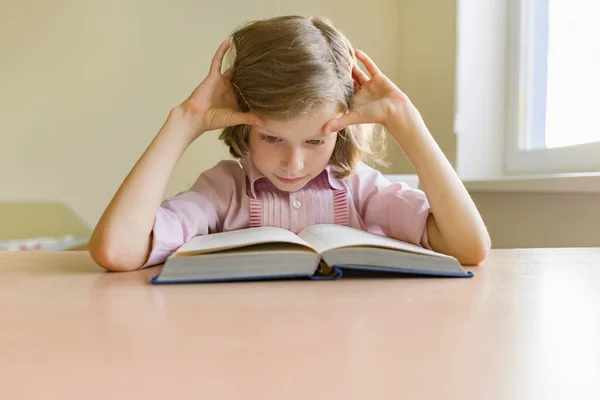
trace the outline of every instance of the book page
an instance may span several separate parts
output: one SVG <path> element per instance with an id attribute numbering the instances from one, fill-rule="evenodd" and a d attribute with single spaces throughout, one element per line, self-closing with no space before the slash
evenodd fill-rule
<path id="1" fill-rule="evenodd" d="M 178 256 L 197 255 L 253 245 L 267 243 L 290 243 L 312 248 L 311 246 L 292 232 L 282 228 L 274 227 L 260 227 L 197 236 L 192 238 L 177 250 L 175 254 Z"/>
<path id="2" fill-rule="evenodd" d="M 452 257 L 429 250 L 416 245 L 353 228 L 339 225 L 324 224 L 322 225 L 315 225 L 302 230 L 298 235 L 317 250 L 321 254 L 329 250 L 347 247 L 377 247 L 402 251 L 440 257 Z"/>

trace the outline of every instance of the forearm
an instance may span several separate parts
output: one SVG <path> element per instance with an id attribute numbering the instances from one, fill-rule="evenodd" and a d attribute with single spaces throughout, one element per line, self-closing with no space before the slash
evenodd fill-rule
<path id="1" fill-rule="evenodd" d="M 191 141 L 192 135 L 187 133 L 190 128 L 179 109 L 174 109 L 157 135 L 140 158 L 120 187 L 96 226 L 90 240 L 90 253 L 101 266 L 111 270 L 131 270 L 140 267 L 147 258 L 151 247 L 152 229 L 155 215 L 164 195 L 167 183 L 174 168 Z"/>
<path id="2" fill-rule="evenodd" d="M 434 250 L 455 256 L 464 264 L 476 264 L 486 257 L 490 247 L 490 238 L 484 223 L 475 205 L 466 189 L 450 163 L 432 136 L 415 108 L 413 117 L 414 124 L 410 126 L 402 126 L 393 122 L 386 127 L 402 148 L 415 170 L 429 201 L 433 215 L 432 220 L 428 221 L 428 230 L 431 245 Z"/>

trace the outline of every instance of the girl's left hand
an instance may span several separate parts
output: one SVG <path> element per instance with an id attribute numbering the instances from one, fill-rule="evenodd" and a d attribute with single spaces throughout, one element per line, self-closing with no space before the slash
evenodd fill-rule
<path id="1" fill-rule="evenodd" d="M 416 117 L 420 120 L 420 115 L 411 102 L 407 95 L 400 90 L 388 77 L 384 75 L 366 53 L 356 50 L 356 56 L 365 66 L 369 74 L 364 73 L 356 64 L 353 68 L 352 73 L 357 90 L 353 97 L 351 106 L 347 114 L 339 118 L 331 120 L 324 125 L 323 130 L 325 134 L 340 130 L 350 125 L 373 123 L 378 123 L 389 129 L 391 123 L 401 119 L 405 128 L 409 125 L 410 120 Z"/>

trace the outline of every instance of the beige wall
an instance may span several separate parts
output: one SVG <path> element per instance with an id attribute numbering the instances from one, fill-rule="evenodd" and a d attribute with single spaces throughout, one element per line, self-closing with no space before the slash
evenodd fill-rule
<path id="1" fill-rule="evenodd" d="M 485 221 L 491 236 L 494 248 L 565 247 L 600 247 L 600 194 L 539 193 L 472 193 L 473 197 Z"/>
<path id="2" fill-rule="evenodd" d="M 397 84 L 411 99 L 420 111 L 434 137 L 450 161 L 454 166 L 456 151 L 456 138 L 453 130 L 454 110 L 456 33 L 456 0 L 403 0 L 397 1 L 399 8 L 399 45 L 397 53 Z M 404 172 L 412 170 L 398 146 L 390 146 L 390 154 L 395 162 L 394 167 Z"/>
<path id="3" fill-rule="evenodd" d="M 419 1 L 373 0 L 367 3 L 357 0 L 256 0 L 204 1 L 66 0 L 58 2 L 33 0 L 25 2 L 11 2 L 0 15 L 2 60 L 0 66 L 0 168 L 3 178 L 0 184 L 0 200 L 55 201 L 66 203 L 92 227 L 122 180 L 160 127 L 170 109 L 184 98 L 206 74 L 208 63 L 220 41 L 240 23 L 252 19 L 292 13 L 329 16 L 347 34 L 357 47 L 367 51 L 387 74 L 413 97 L 449 155 L 454 155 L 454 140 L 451 131 L 453 81 L 454 1 L 438 1 L 444 9 L 433 14 Z M 183 157 L 168 186 L 167 195 L 187 188 L 200 172 L 228 155 L 214 134 L 209 134 L 194 144 Z M 391 146 L 392 173 L 412 172 L 399 149 Z"/>

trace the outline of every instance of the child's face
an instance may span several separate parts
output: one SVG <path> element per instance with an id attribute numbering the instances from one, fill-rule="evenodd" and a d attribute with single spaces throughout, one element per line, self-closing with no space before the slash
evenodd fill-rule
<path id="1" fill-rule="evenodd" d="M 307 117 L 301 117 L 286 121 L 266 120 L 263 127 L 253 126 L 249 138 L 249 151 L 251 159 L 259 171 L 264 175 L 280 190 L 291 192 L 301 189 L 306 183 L 323 171 L 329 162 L 337 140 L 337 131 L 324 136 L 321 129 L 329 121 L 343 115 L 335 106 L 323 106 Z"/>

